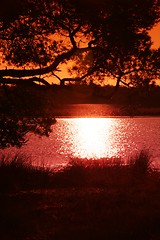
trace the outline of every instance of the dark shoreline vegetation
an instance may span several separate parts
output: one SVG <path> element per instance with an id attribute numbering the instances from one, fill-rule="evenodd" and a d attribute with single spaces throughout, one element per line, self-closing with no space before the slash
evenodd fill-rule
<path id="1" fill-rule="evenodd" d="M 65 239 L 106 239 L 147 240 L 151 239 L 156 240 L 160 239 L 160 231 L 159 227 L 160 217 L 160 172 L 152 168 L 149 154 L 145 151 L 141 151 L 139 155 L 132 159 L 125 165 L 118 159 L 84 160 L 74 159 L 65 167 L 58 171 L 49 168 L 32 166 L 28 159 L 23 156 L 17 155 L 10 161 L 4 156 L 1 157 L 0 168 L 0 202 L 1 206 L 0 211 L 1 220 L 0 229 L 0 233 L 1 239 L 40 239 L 49 240 L 54 239 L 58 240 Z"/>
<path id="2" fill-rule="evenodd" d="M 148 91 L 144 88 L 135 88 L 119 87 L 119 91 L 118 91 L 111 97 L 109 97 L 114 90 L 114 86 L 109 85 L 103 86 L 98 85 L 94 84 L 90 85 L 84 84 L 70 84 L 63 86 L 52 84 L 49 90 L 45 87 L 40 85 L 36 86 L 29 86 L 27 89 L 22 86 L 11 86 L 7 88 L 9 99 L 7 99 L 4 90 L 2 86 L 0 88 L 1 107 L 6 104 L 6 100 L 10 102 L 14 103 L 14 111 L 20 112 L 24 113 L 24 107 L 26 112 L 25 111 L 26 116 L 34 114 L 48 114 L 51 116 L 59 117 L 60 116 L 77 116 L 98 117 L 107 116 L 105 117 L 114 116 L 160 116 L 160 104 L 159 100 L 160 94 L 160 87 L 156 85 L 149 87 Z M 35 103 L 30 105 L 30 102 Z M 5 107 L 5 109 L 9 106 Z M 92 107 L 91 109 L 90 104 Z"/>
<path id="3" fill-rule="evenodd" d="M 159 117 L 160 115 L 160 107 L 149 107 L 151 108 L 143 107 L 137 107 L 132 108 L 132 106 L 128 107 L 128 106 L 115 105 L 111 104 L 63 104 L 59 105 L 57 104 L 54 108 L 54 116 L 57 118 L 71 118 L 69 117 L 76 118 L 86 117 L 89 118 L 100 118 L 107 117 L 105 118 L 124 117 Z"/>

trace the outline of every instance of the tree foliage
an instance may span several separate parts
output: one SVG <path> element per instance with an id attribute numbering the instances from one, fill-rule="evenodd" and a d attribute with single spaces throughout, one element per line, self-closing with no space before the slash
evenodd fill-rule
<path id="1" fill-rule="evenodd" d="M 55 119 L 53 116 L 53 100 L 51 97 L 50 90 L 46 90 L 45 87 L 39 87 L 35 85 L 27 86 L 27 89 L 24 85 L 20 86 L 5 87 L 5 90 L 2 86 L 0 89 L 0 148 L 4 149 L 4 148 L 12 146 L 22 147 L 21 146 L 26 143 L 29 137 L 28 133 L 33 133 L 42 136 L 48 136 L 52 129 L 51 125 L 55 123 Z"/>
<path id="2" fill-rule="evenodd" d="M 26 78 L 31 78 L 34 76 L 44 77 L 48 74 L 61 80 L 57 73 L 62 63 L 67 64 L 69 60 L 77 60 L 79 63 L 76 70 L 77 78 L 85 78 L 93 73 L 117 76 L 117 72 L 124 72 L 129 69 L 143 70 L 150 70 L 146 64 L 149 61 L 153 62 L 154 54 L 151 48 L 151 40 L 148 32 L 159 19 L 160 15 L 160 3 L 156 0 L 136 0 L 132 1 L 124 0 L 77 1 L 71 0 L 61 0 L 57 1 L 51 0 L 26 0 L 19 4 L 22 10 L 13 12 L 11 16 L 1 16 L 0 41 L 0 47 L 2 55 L 2 60 L 15 68 L 0 70 L 1 83 L 5 77 L 17 78 L 15 77 Z M 90 56 L 88 63 L 82 61 L 86 56 Z M 81 66 L 81 61 L 86 65 L 83 72 Z M 10 4 L 13 2 L 8 0 Z"/>

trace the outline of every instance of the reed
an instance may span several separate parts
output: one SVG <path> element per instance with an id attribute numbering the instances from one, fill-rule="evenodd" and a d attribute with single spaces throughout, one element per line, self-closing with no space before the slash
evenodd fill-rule
<path id="1" fill-rule="evenodd" d="M 16 155 L 12 160 L 1 156 L 0 171 L 0 222 L 0 235 L 2 240 L 14 240 L 18 239 L 31 240 L 35 239 L 50 240 L 52 239 L 61 240 L 67 239 L 88 240 L 106 239 L 111 240 L 119 239 L 128 240 L 147 240 L 151 239 L 156 240 L 160 239 L 160 230 L 159 226 L 160 218 L 160 173 L 151 168 L 150 155 L 146 152 L 142 151 L 139 155 L 129 160 L 126 165 L 119 159 L 84 160 L 74 159 L 64 168 L 58 171 L 51 170 L 45 167 L 39 167 L 33 166 L 25 156 Z"/>
<path id="2" fill-rule="evenodd" d="M 0 161 L 0 192 L 10 192 L 24 190 L 43 188 L 49 187 L 50 183 L 50 173 L 51 175 L 50 169 L 44 166 L 33 166 L 31 162 L 27 156 L 20 154 L 16 154 L 14 157 L 2 155 Z"/>
<path id="3" fill-rule="evenodd" d="M 14 191 L 32 189 L 39 189 L 61 187 L 99 187 L 116 188 L 120 187 L 124 188 L 137 183 L 138 180 L 141 184 L 153 175 L 153 171 L 151 167 L 151 163 L 149 154 L 145 151 L 141 151 L 136 157 L 130 159 L 126 165 L 118 158 L 106 158 L 97 160 L 79 159 L 73 159 L 69 162 L 67 166 L 63 168 L 58 171 L 56 171 L 45 166 L 34 166 L 26 156 L 22 155 L 15 155 L 13 158 L 9 157 L 1 156 L 0 165 L 0 191 Z"/>

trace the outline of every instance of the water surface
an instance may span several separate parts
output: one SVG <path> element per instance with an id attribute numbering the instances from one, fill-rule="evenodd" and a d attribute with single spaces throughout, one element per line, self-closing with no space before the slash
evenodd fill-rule
<path id="1" fill-rule="evenodd" d="M 72 158 L 80 158 L 95 159 L 113 157 L 121 157 L 125 161 L 130 157 L 135 155 L 143 149 L 148 150 L 154 163 L 159 164 L 160 148 L 160 117 L 141 117 L 129 118 L 125 117 L 123 118 L 58 118 L 56 124 L 52 126 L 53 130 L 49 138 L 45 137 L 40 137 L 30 134 L 28 143 L 17 151 L 25 153 L 29 155 L 35 164 L 47 164 L 51 166 L 62 164 L 67 162 Z M 14 154 L 17 150 L 13 148 L 9 150 Z"/>

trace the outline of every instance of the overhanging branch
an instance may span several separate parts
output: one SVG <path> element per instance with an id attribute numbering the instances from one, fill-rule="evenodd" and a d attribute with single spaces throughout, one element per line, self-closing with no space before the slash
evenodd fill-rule
<path id="1" fill-rule="evenodd" d="M 67 52 L 60 54 L 62 55 L 57 56 L 53 63 L 48 66 L 43 68 L 31 69 L 8 69 L 0 70 L 0 76 L 1 78 L 6 77 L 20 78 L 27 77 L 42 75 L 55 71 L 60 63 L 63 63 L 64 60 L 68 60 L 77 52 L 84 52 L 88 50 L 91 50 L 92 48 L 87 47 L 85 48 L 73 48 Z"/>
<path id="2" fill-rule="evenodd" d="M 74 48 L 69 51 L 58 56 L 57 57 L 51 65 L 43 68 L 31 69 L 10 69 L 0 70 L 0 77 L 26 77 L 39 75 L 43 75 L 56 70 L 57 66 L 62 62 L 65 60 L 69 59 L 76 51 Z"/>
<path id="3" fill-rule="evenodd" d="M 50 86 L 50 84 L 45 80 L 44 79 L 35 77 L 26 79 L 12 78 L 2 78 L 2 76 L 0 79 L 0 83 L 3 84 L 8 84 L 23 85 L 27 86 L 34 85 L 38 85 L 34 82 L 38 82 L 43 84 L 47 86 Z"/>

